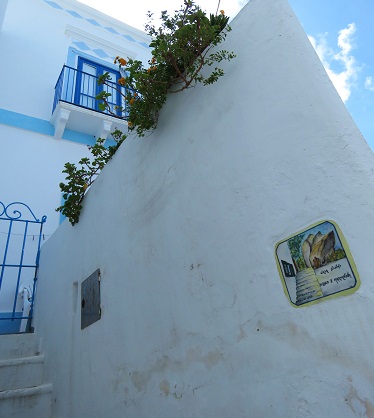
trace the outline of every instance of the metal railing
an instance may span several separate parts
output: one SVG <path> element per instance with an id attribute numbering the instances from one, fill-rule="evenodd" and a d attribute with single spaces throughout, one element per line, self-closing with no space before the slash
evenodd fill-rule
<path id="1" fill-rule="evenodd" d="M 65 65 L 64 65 L 58 78 L 55 88 L 55 92 L 52 113 L 53 113 L 59 101 L 70 103 L 82 107 L 121 118 L 126 119 L 128 115 L 127 103 L 121 93 L 126 96 L 126 89 L 111 81 L 107 81 L 105 85 L 98 85 L 98 77 Z M 99 107 L 100 100 L 96 100 L 96 96 L 103 90 L 112 95 L 107 99 L 110 107 L 110 112 L 107 110 L 101 111 Z"/>
<path id="2" fill-rule="evenodd" d="M 0 201 L 0 334 L 26 331 L 31 332 L 31 322 L 33 315 L 34 301 L 38 270 L 41 240 L 43 235 L 43 226 L 46 221 L 46 215 L 38 220 L 27 204 L 16 202 L 6 205 Z"/>

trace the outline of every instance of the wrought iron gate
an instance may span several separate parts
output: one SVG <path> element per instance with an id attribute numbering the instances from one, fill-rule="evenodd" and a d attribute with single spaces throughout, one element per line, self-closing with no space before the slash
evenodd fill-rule
<path id="1" fill-rule="evenodd" d="M 39 262 L 40 247 L 43 236 L 43 226 L 48 217 L 44 216 L 38 220 L 28 205 L 20 202 L 14 202 L 6 205 L 0 201 L 0 334 L 32 331 L 31 322 L 33 313 L 35 293 Z"/>

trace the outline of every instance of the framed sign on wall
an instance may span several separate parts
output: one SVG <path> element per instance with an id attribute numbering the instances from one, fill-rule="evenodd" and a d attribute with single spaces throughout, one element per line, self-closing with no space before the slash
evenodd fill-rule
<path id="1" fill-rule="evenodd" d="M 305 306 L 335 297 L 353 293 L 358 289 L 360 282 L 357 270 L 347 243 L 340 229 L 336 223 L 330 220 L 319 222 L 304 229 L 277 243 L 275 250 L 277 265 L 284 289 L 286 295 L 293 306 L 298 307 Z"/>

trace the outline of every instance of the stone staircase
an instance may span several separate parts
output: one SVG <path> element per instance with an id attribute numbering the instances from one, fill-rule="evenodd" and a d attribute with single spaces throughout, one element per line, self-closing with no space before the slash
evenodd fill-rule
<path id="1" fill-rule="evenodd" d="M 0 335 L 0 418 L 51 418 L 52 390 L 52 385 L 43 383 L 43 366 L 44 356 L 40 354 L 36 336 L 33 334 L 11 334 L 7 335 Z"/>
<path id="2" fill-rule="evenodd" d="M 306 268 L 306 269 L 299 271 L 296 276 L 296 305 L 301 305 L 308 302 L 319 298 L 323 296 L 323 294 L 317 278 L 314 272 L 313 268 Z"/>

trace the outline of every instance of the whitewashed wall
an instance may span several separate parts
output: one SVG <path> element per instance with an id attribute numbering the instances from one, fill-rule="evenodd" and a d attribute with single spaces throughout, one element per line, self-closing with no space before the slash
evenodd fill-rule
<path id="1" fill-rule="evenodd" d="M 93 50 L 100 47 L 109 54 L 122 51 L 125 57 L 127 53 L 145 62 L 150 56 L 149 49 L 139 46 L 140 41 L 146 42 L 147 38 L 144 33 L 82 4 L 74 0 L 56 0 L 53 7 L 44 0 L 8 0 L 8 7 L 3 11 L 4 21 L 0 37 L 0 51 L 2 59 L 0 69 L 0 79 L 3 80 L 0 97 L 0 142 L 2 151 L 0 155 L 0 177 L 4 180 L 0 195 L 0 202 L 9 203 L 14 199 L 22 201 L 30 205 L 38 216 L 47 215 L 48 219 L 46 226 L 48 235 L 56 229 L 60 217 L 54 210 L 61 202 L 59 183 L 65 176 L 61 173 L 65 161 L 75 162 L 88 154 L 84 139 L 79 140 L 80 132 L 75 132 L 75 139 L 67 140 L 57 140 L 53 138 L 53 128 L 50 121 L 54 96 L 54 88 L 64 64 L 76 65 L 77 56 L 81 53 L 85 57 L 113 65 L 113 58 L 97 56 Z M 83 40 L 91 49 L 79 49 L 75 43 Z M 131 42 L 122 36 L 123 33 L 135 38 L 137 42 Z M 76 51 L 75 58 L 69 57 L 69 51 L 73 47 Z M 105 27 L 117 31 L 118 35 L 111 33 Z M 89 20 L 98 22 L 101 26 L 92 25 Z M 72 63 L 68 63 L 69 58 L 76 61 Z M 74 13 L 78 14 L 81 18 L 74 17 Z M 33 118 L 26 121 L 24 116 Z M 9 116 L 3 112 L 12 112 Z"/>
<path id="2" fill-rule="evenodd" d="M 7 81 L 2 84 L 2 93 L 0 97 L 0 107 L 13 111 L 49 120 L 51 115 L 55 85 L 63 65 L 67 63 L 69 46 L 77 47 L 71 41 L 80 39 L 69 33 L 69 29 L 77 29 L 83 33 L 98 39 L 107 47 L 107 51 L 111 52 L 110 46 L 118 48 L 118 52 L 123 51 L 125 56 L 128 50 L 136 59 L 145 60 L 149 59 L 149 52 L 144 48 L 140 48 L 137 43 L 131 42 L 122 36 L 113 34 L 104 28 L 104 25 L 120 33 L 130 34 L 140 41 L 145 41 L 146 37 L 144 33 L 82 4 L 74 0 L 58 0 L 54 2 L 59 8 L 53 7 L 43 0 L 8 0 L 8 6 L 5 12 L 5 17 L 0 38 L 0 49 L 2 56 L 2 64 L 0 68 L 0 78 Z M 81 51 L 95 58 L 99 58 L 89 49 Z M 101 27 L 90 24 L 87 19 L 97 20 Z M 112 60 L 104 57 L 100 59 L 112 64 Z M 83 16 L 78 19 L 67 11 Z M 93 48 L 98 46 L 94 43 Z"/>
<path id="3" fill-rule="evenodd" d="M 101 13 L 74 0 L 58 0 L 51 2 L 40 0 L 1 0 L 0 11 L 0 53 L 1 57 L 0 74 L 1 83 L 0 106 L 0 176 L 1 180 L 0 201 L 7 205 L 18 200 L 29 205 L 37 218 L 47 215 L 47 221 L 44 227 L 44 238 L 47 239 L 58 227 L 61 215 L 54 210 L 61 204 L 61 192 L 58 184 L 66 178 L 62 171 L 66 162 L 75 163 L 89 154 L 86 143 L 94 144 L 96 138 L 84 134 L 86 127 L 75 124 L 77 131 L 71 132 L 69 139 L 54 139 L 54 127 L 50 122 L 56 82 L 64 64 L 77 68 L 78 55 L 114 67 L 113 56 L 120 55 L 132 57 L 146 62 L 150 55 L 150 50 L 147 46 L 149 39 L 146 34 L 126 24 Z M 3 285 L 0 297 L 0 314 L 8 310 L 8 304 L 13 305 L 15 283 L 9 281 L 10 295 Z M 0 259 L 3 260 L 3 246 L 5 248 L 7 225 L 0 222 Z M 8 260 L 14 256 L 19 260 L 21 251 L 21 247 L 8 256 Z M 30 233 L 26 241 L 32 241 L 33 237 Z M 31 280 L 34 272 L 30 272 Z"/>
<path id="4" fill-rule="evenodd" d="M 79 224 L 72 228 L 66 221 L 43 247 L 37 301 L 36 331 L 42 339 L 47 362 L 46 378 L 53 381 L 56 416 L 128 417 L 369 417 L 374 415 L 373 313 L 374 290 L 372 249 L 374 230 L 373 156 L 332 85 L 298 21 L 285 0 L 252 0 L 234 20 L 225 48 L 236 52 L 238 58 L 225 66 L 226 76 L 215 85 L 195 88 L 169 98 L 156 130 L 149 138 L 128 140 L 89 191 Z M 355 294 L 297 310 L 286 301 L 273 254 L 276 242 L 318 220 L 334 219 L 344 231 L 363 283 Z M 99 267 L 101 271 L 102 319 L 84 330 L 80 329 L 80 283 Z"/>

